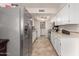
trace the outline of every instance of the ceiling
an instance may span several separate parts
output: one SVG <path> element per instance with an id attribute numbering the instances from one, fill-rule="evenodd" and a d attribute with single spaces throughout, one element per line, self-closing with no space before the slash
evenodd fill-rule
<path id="1" fill-rule="evenodd" d="M 34 18 L 45 19 L 49 19 L 55 16 L 59 11 L 59 9 L 60 11 L 62 7 L 63 8 L 65 4 L 66 6 L 66 3 L 16 3 L 18 4 L 15 3 L 11 5 L 19 6 L 18 5 L 22 7 L 22 6 L 26 8 L 24 9 L 27 9 L 29 13 L 31 13 Z M 7 5 L 5 4 L 1 4 L 1 6 Z M 12 4 L 7 4 L 10 5 Z"/>
<path id="2" fill-rule="evenodd" d="M 50 17 L 54 17 L 58 12 L 61 8 L 63 8 L 64 5 L 66 5 L 66 3 L 21 3 L 17 5 L 22 6 L 24 6 L 29 12 L 30 13 L 35 17 L 38 17 L 46 18 L 50 16 Z M 43 16 L 44 16 L 45 17 L 43 17 Z"/>
<path id="3" fill-rule="evenodd" d="M 50 13 L 55 14 L 66 4 L 62 3 L 21 3 L 17 5 L 24 6 L 25 6 L 26 9 L 31 13 Z M 44 10 L 44 12 L 39 12 L 39 10 Z"/>
<path id="4" fill-rule="evenodd" d="M 18 5 L 27 7 L 32 8 L 30 7 L 36 8 L 34 7 L 39 8 L 37 7 L 41 8 L 44 7 L 42 8 L 47 7 L 45 8 L 49 7 L 47 8 L 57 7 L 62 6 L 66 3 L 19 3 Z"/>

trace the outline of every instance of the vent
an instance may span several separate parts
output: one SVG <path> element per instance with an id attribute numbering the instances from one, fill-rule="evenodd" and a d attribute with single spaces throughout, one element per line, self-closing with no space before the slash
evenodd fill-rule
<path id="1" fill-rule="evenodd" d="M 46 11 L 42 9 L 40 10 L 38 11 L 40 12 L 44 12 Z"/>
<path id="2" fill-rule="evenodd" d="M 10 4 L 13 6 L 18 6 L 18 4 Z"/>

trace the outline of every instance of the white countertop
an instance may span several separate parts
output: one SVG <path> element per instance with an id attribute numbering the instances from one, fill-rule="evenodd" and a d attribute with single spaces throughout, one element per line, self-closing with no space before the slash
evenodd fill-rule
<path id="1" fill-rule="evenodd" d="M 51 33 L 56 35 L 61 38 L 61 37 L 64 38 L 79 38 L 79 33 L 74 33 L 70 32 L 70 35 L 64 34 L 61 32 L 56 32 L 52 30 Z"/>

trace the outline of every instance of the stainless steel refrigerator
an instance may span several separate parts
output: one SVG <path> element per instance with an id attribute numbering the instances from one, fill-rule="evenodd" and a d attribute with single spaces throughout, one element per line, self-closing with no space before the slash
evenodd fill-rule
<path id="1" fill-rule="evenodd" d="M 27 56 L 32 54 L 32 20 L 31 22 L 32 17 L 30 13 L 25 9 L 22 7 L 17 7 L 15 8 L 0 8 L 0 39 L 9 39 L 7 51 L 8 52 L 7 55 L 12 56 L 21 56 L 19 55 L 23 56 Z"/>

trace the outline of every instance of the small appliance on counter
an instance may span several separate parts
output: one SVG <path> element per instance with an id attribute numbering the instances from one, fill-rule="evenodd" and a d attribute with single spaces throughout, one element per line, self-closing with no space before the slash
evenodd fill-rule
<path id="1" fill-rule="evenodd" d="M 59 26 L 55 26 L 53 27 L 54 31 L 58 32 L 59 30 Z"/>
<path id="2" fill-rule="evenodd" d="M 70 32 L 66 30 L 62 29 L 62 33 L 65 34 L 70 35 Z"/>

